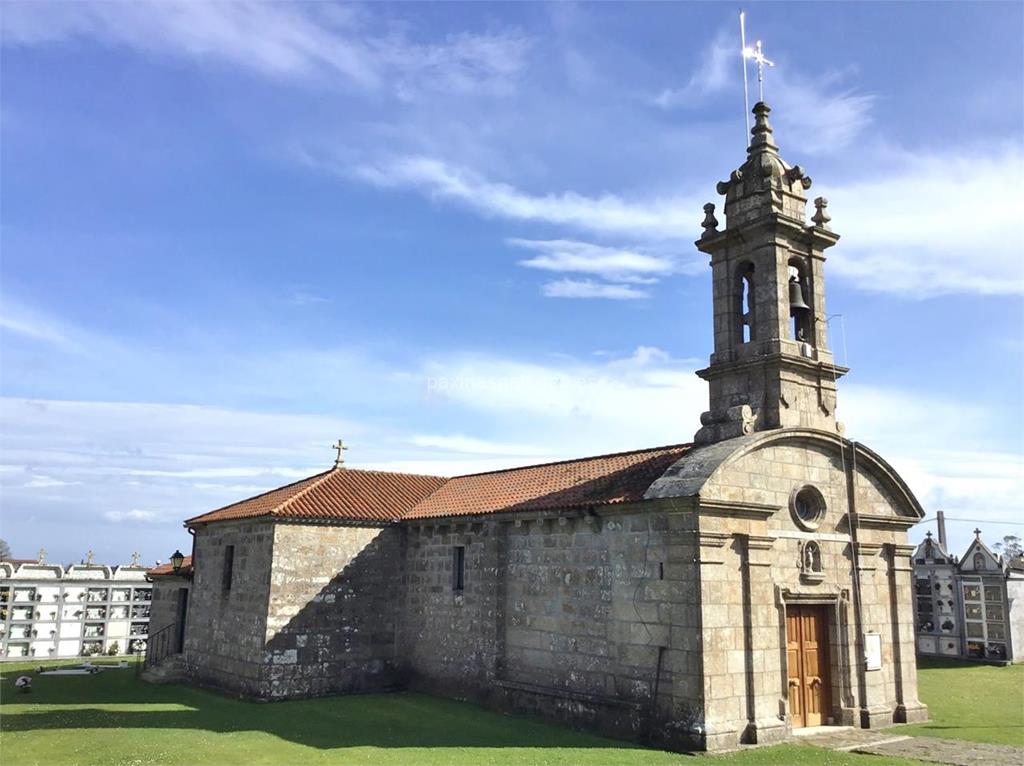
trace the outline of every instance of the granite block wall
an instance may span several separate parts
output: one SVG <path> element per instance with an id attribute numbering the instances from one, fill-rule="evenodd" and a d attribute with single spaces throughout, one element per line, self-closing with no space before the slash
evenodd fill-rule
<path id="1" fill-rule="evenodd" d="M 261 695 L 273 699 L 314 696 L 332 693 L 388 690 L 403 683 L 396 654 L 396 627 L 401 599 L 403 530 L 399 527 L 381 527 L 279 523 L 274 526 L 274 554 L 269 576 L 269 591 L 263 656 L 265 684 Z"/>
<path id="2" fill-rule="evenodd" d="M 149 634 L 153 635 L 158 631 L 170 626 L 177 624 L 179 607 L 179 590 L 183 588 L 188 589 L 191 585 L 185 577 L 164 576 L 153 577 L 153 584 L 151 608 L 149 626 Z"/>
<path id="3" fill-rule="evenodd" d="M 191 590 L 185 641 L 185 666 L 187 675 L 196 683 L 251 697 L 261 697 L 266 687 L 263 662 L 273 553 L 274 528 L 270 521 L 237 521 L 204 526 L 195 533 L 194 578 Z M 234 547 L 231 588 L 224 589 L 224 564 L 229 545 Z"/>
<path id="4" fill-rule="evenodd" d="M 410 525 L 406 551 L 406 592 L 399 653 L 409 661 L 413 687 L 474 700 L 499 708 L 528 712 L 617 735 L 689 742 L 701 719 L 699 614 L 693 517 L 649 506 L 595 517 L 571 511 L 559 516 Z M 454 546 L 465 546 L 466 574 L 462 591 L 453 588 Z"/>

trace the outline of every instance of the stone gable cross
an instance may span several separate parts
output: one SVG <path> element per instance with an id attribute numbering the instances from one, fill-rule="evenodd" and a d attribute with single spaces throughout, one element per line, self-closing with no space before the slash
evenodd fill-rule
<path id="1" fill-rule="evenodd" d="M 349 447 L 345 445 L 342 439 L 339 439 L 333 447 L 337 451 L 337 455 L 335 464 L 335 468 L 339 468 L 343 466 L 344 462 L 344 457 L 343 452 L 349 449 Z"/>
<path id="2" fill-rule="evenodd" d="M 131 566 L 136 567 L 140 566 L 140 555 L 137 551 L 132 553 L 131 558 Z"/>

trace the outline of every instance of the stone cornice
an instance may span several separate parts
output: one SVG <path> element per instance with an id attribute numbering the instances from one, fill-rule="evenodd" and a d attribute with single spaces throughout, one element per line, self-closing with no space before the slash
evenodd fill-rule
<path id="1" fill-rule="evenodd" d="M 754 221 L 725 229 L 710 236 L 698 240 L 694 243 L 698 250 L 712 256 L 730 245 L 746 245 L 748 236 L 762 229 L 771 229 L 783 233 L 782 239 L 794 240 L 811 246 L 811 256 L 822 260 L 826 259 L 821 251 L 835 245 L 841 237 L 831 230 L 811 225 L 780 213 L 771 213 L 763 216 Z"/>
<path id="2" fill-rule="evenodd" d="M 918 518 L 898 517 L 876 514 L 865 514 L 859 513 L 854 515 L 854 522 L 856 526 L 869 529 L 885 529 L 905 531 L 919 522 Z M 915 549 L 911 546 L 911 552 Z"/>
<path id="3" fill-rule="evenodd" d="M 698 514 L 702 516 L 738 518 L 762 520 L 766 520 L 782 508 L 781 506 L 755 503 L 721 500 L 701 499 L 697 509 Z"/>
<path id="4" fill-rule="evenodd" d="M 749 359 L 725 362 L 718 362 L 706 368 L 696 371 L 697 375 L 705 380 L 710 380 L 727 375 L 734 375 L 751 369 L 774 365 L 784 368 L 797 369 L 810 373 L 816 373 L 824 376 L 829 380 L 841 377 L 849 372 L 849 368 L 825 362 L 808 359 L 804 357 L 789 354 L 773 353 L 773 354 L 754 357 Z"/>

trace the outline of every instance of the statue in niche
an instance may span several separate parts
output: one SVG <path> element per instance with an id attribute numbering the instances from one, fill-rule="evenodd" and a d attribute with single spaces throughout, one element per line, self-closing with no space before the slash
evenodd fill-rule
<path id="1" fill-rule="evenodd" d="M 816 574 L 822 571 L 821 553 L 817 544 L 813 541 L 807 541 L 804 546 L 803 551 L 803 573 Z"/>

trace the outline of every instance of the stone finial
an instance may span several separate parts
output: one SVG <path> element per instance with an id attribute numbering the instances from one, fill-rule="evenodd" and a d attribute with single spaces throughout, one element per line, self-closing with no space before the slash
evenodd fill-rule
<path id="1" fill-rule="evenodd" d="M 45 548 L 40 548 L 37 554 L 37 563 L 42 564 L 45 562 L 46 552 Z"/>
<path id="2" fill-rule="evenodd" d="M 713 236 L 719 233 L 717 227 L 719 223 L 714 214 L 715 206 L 713 203 L 708 203 L 703 206 L 705 216 L 701 225 L 704 230 L 700 239 L 705 239 Z"/>
<path id="3" fill-rule="evenodd" d="M 87 552 L 85 561 L 86 565 L 93 565 L 95 554 L 91 549 Z"/>
<path id="4" fill-rule="evenodd" d="M 758 102 L 752 109 L 755 119 L 755 123 L 751 130 L 752 138 L 749 150 L 752 153 L 764 150 L 777 152 L 778 147 L 774 145 L 772 138 L 773 129 L 768 120 L 768 115 L 771 110 L 769 106 L 763 102 Z"/>
<path id="5" fill-rule="evenodd" d="M 828 224 L 832 217 L 827 213 L 828 199 L 823 197 L 819 197 L 814 200 L 816 210 L 811 219 L 815 226 L 820 228 L 829 229 Z"/>

